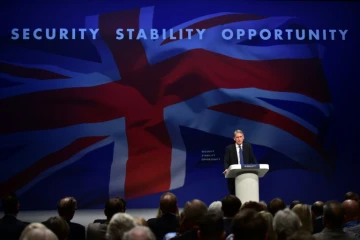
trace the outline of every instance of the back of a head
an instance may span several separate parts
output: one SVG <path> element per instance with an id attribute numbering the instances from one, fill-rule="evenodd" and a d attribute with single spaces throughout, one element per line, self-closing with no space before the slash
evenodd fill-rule
<path id="1" fill-rule="evenodd" d="M 237 197 L 233 195 L 229 195 L 225 197 L 224 197 L 221 202 L 222 202 L 222 210 L 223 212 L 225 217 L 229 218 L 233 218 L 239 211 L 242 205 L 242 204 L 241 200 Z"/>
<path id="2" fill-rule="evenodd" d="M 273 220 L 273 226 L 274 230 L 278 237 L 278 240 L 282 240 L 292 235 L 301 228 L 302 225 L 300 220 L 298 216 L 293 211 L 289 209 L 284 209 L 286 210 L 281 210 L 276 213 Z"/>
<path id="3" fill-rule="evenodd" d="M 123 202 L 119 199 L 121 198 L 110 198 L 106 203 L 104 209 L 105 214 L 107 217 L 109 221 L 115 213 L 123 212 L 124 206 L 123 207 Z"/>
<path id="4" fill-rule="evenodd" d="M 4 213 L 5 214 L 12 214 L 16 215 L 19 211 L 19 201 L 17 196 L 15 193 L 11 193 L 6 195 L 2 198 L 2 205 Z"/>
<path id="5" fill-rule="evenodd" d="M 199 234 L 199 238 L 203 240 L 219 240 L 224 238 L 225 237 L 224 226 L 223 218 L 221 214 L 214 212 L 207 212 L 203 217 L 200 222 Z"/>
<path id="6" fill-rule="evenodd" d="M 66 240 L 68 237 L 70 232 L 70 228 L 68 224 L 63 218 L 59 216 L 49 218 L 45 223 L 44 221 L 44 225 L 54 233 L 55 233 L 59 240 Z"/>
<path id="7" fill-rule="evenodd" d="M 313 224 L 311 212 L 309 206 L 305 204 L 298 204 L 291 210 L 295 212 L 300 219 L 302 225 L 301 229 L 309 232 L 310 233 L 314 232 L 313 231 Z"/>
<path id="8" fill-rule="evenodd" d="M 273 228 L 273 218 L 272 214 L 266 211 L 262 211 L 258 213 L 265 219 L 267 226 L 267 234 L 268 240 L 275 240 L 277 239 L 276 234 Z"/>
<path id="9" fill-rule="evenodd" d="M 301 230 L 298 231 L 287 239 L 288 240 L 315 240 L 315 238 L 312 234 L 307 231 Z"/>
<path id="10" fill-rule="evenodd" d="M 63 217 L 64 219 L 69 221 L 73 218 L 74 214 L 77 209 L 77 202 L 75 198 L 73 197 L 65 197 L 58 202 L 58 207 L 57 205 L 59 216 Z"/>
<path id="11" fill-rule="evenodd" d="M 268 210 L 274 217 L 275 215 L 278 211 L 283 210 L 286 208 L 286 204 L 283 200 L 279 198 L 274 198 L 276 199 L 271 200 L 269 204 L 268 205 Z"/>
<path id="12" fill-rule="evenodd" d="M 122 202 L 123 208 L 121 212 L 125 213 L 126 211 L 126 205 L 127 207 L 126 200 L 124 198 L 120 197 L 117 198 Z"/>
<path id="13" fill-rule="evenodd" d="M 177 199 L 175 195 L 172 193 L 168 192 L 164 194 L 163 194 L 160 199 L 160 207 L 159 207 L 162 213 L 162 214 L 173 213 L 171 214 L 176 214 L 178 207 L 177 203 Z"/>
<path id="14" fill-rule="evenodd" d="M 264 209 L 263 205 L 257 202 L 253 201 L 249 201 L 245 203 L 244 203 L 241 208 L 242 209 L 252 209 L 258 212 L 260 212 L 264 210 Z"/>
<path id="15" fill-rule="evenodd" d="M 325 203 L 323 216 L 324 226 L 325 226 L 331 229 L 336 229 L 343 228 L 344 222 L 344 210 L 342 206 L 342 204 L 337 201 L 329 201 Z"/>
<path id="16" fill-rule="evenodd" d="M 314 217 L 322 216 L 323 214 L 323 209 L 324 203 L 320 201 L 316 201 L 311 207 L 311 211 L 312 211 Z"/>
<path id="17" fill-rule="evenodd" d="M 155 236 L 149 228 L 144 226 L 136 226 L 129 231 L 124 234 L 123 239 L 124 240 L 156 240 L 156 238 Z"/>
<path id="18" fill-rule="evenodd" d="M 32 223 L 26 226 L 24 230 L 23 230 L 19 239 L 20 240 L 30 239 L 29 238 L 29 236 L 31 236 L 30 232 L 34 231 L 36 229 L 47 229 L 47 227 L 41 223 L 33 222 L 35 223 Z"/>
<path id="19" fill-rule="evenodd" d="M 116 213 L 111 219 L 108 225 L 107 231 L 106 235 L 108 240 L 119 240 L 123 238 L 124 233 L 130 230 L 136 226 L 137 225 L 135 220 L 131 215 L 124 213 Z"/>
<path id="20" fill-rule="evenodd" d="M 23 237 L 22 240 L 58 240 L 57 236 L 50 230 L 46 228 L 35 228 L 37 229 L 32 229 L 27 232 Z"/>
<path id="21" fill-rule="evenodd" d="M 345 223 L 356 221 L 358 221 L 360 216 L 360 203 L 354 200 L 348 199 L 349 200 L 345 200 L 342 204 L 344 211 L 344 217 Z"/>
<path id="22" fill-rule="evenodd" d="M 199 225 L 200 221 L 206 213 L 207 213 L 208 209 L 205 203 L 199 200 L 195 199 L 194 200 L 186 202 L 186 203 L 183 209 L 184 216 L 183 217 L 182 228 L 186 227 L 185 228 L 184 230 L 188 230 L 196 225 Z"/>
<path id="23" fill-rule="evenodd" d="M 358 194 L 354 192 L 347 192 L 344 196 L 344 201 L 347 200 L 354 200 L 359 202 L 360 200 L 360 198 Z"/>
<path id="24" fill-rule="evenodd" d="M 293 202 L 291 203 L 289 208 L 292 210 L 297 204 L 301 204 L 303 203 L 299 200 L 293 200 L 295 201 L 291 201 Z"/>
<path id="25" fill-rule="evenodd" d="M 213 202 L 209 205 L 208 210 L 208 212 L 214 213 L 223 217 L 224 215 L 222 209 L 222 205 L 221 201 L 216 201 L 214 202 Z"/>
<path id="26" fill-rule="evenodd" d="M 265 220 L 260 214 L 260 213 L 252 209 L 243 209 L 233 218 L 232 225 L 232 232 L 234 235 L 234 240 L 250 239 L 255 240 L 263 240 L 266 238 L 267 230 L 267 225 Z"/>

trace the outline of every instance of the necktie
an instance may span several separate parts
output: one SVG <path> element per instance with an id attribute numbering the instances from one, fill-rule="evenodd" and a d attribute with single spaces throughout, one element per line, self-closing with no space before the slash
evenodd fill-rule
<path id="1" fill-rule="evenodd" d="M 240 162 L 239 160 L 241 166 L 242 165 L 244 164 L 243 155 L 242 149 L 240 145 L 239 148 L 239 154 Z"/>

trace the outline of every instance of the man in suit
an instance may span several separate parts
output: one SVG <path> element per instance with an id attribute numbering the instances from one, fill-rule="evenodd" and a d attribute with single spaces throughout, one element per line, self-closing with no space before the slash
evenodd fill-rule
<path id="1" fill-rule="evenodd" d="M 236 130 L 234 133 L 234 138 L 235 144 L 232 144 L 226 147 L 224 159 L 224 174 L 228 173 L 228 169 L 231 165 L 236 164 L 256 164 L 257 162 L 256 157 L 254 156 L 251 144 L 249 143 L 244 142 L 245 136 L 244 138 L 244 133 L 240 130 Z M 231 195 L 235 195 L 235 179 L 233 178 L 228 178 L 227 181 L 228 181 L 228 185 L 229 191 Z"/>
<path id="2" fill-rule="evenodd" d="M 2 239 L 13 240 L 18 240 L 22 232 L 29 223 L 25 222 L 23 222 L 17 219 L 17 215 L 19 211 L 20 206 L 19 201 L 16 194 L 12 193 L 7 195 L 3 197 L 2 202 L 3 209 L 4 213 L 4 217 L 0 219 L 0 238 Z"/>

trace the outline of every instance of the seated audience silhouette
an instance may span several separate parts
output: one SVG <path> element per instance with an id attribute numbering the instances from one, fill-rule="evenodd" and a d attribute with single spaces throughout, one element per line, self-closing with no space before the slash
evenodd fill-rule
<path id="1" fill-rule="evenodd" d="M 177 231 L 179 227 L 179 218 L 175 215 L 178 211 L 178 206 L 177 199 L 175 195 L 169 192 L 163 194 L 160 198 L 159 208 L 161 213 L 162 214 L 158 217 L 152 218 L 147 221 L 149 227 L 155 235 L 157 240 L 162 240 L 164 236 L 168 233 L 173 232 L 177 232 Z"/>
<path id="2" fill-rule="evenodd" d="M 286 204 L 283 200 L 279 198 L 274 198 L 276 199 L 271 200 L 269 204 L 268 205 L 268 210 L 274 217 L 276 213 L 280 210 L 284 210 L 286 208 Z"/>
<path id="3" fill-rule="evenodd" d="M 267 225 L 267 240 L 276 240 L 277 238 L 276 234 L 273 228 L 273 218 L 272 214 L 266 211 L 261 211 L 260 214 L 266 221 Z"/>
<path id="4" fill-rule="evenodd" d="M 351 240 L 355 239 L 353 235 L 350 234 L 343 231 L 344 223 L 344 210 L 342 206 L 339 202 L 335 201 L 329 201 L 325 203 L 323 211 L 323 217 L 324 229 L 319 233 L 314 234 L 313 237 L 314 236 L 316 240 L 330 240 L 334 239 L 343 240 Z"/>
<path id="5" fill-rule="evenodd" d="M 0 219 L 0 237 L 1 239 L 12 240 L 18 240 L 22 232 L 28 224 L 17 219 L 17 215 L 19 212 L 20 206 L 19 201 L 16 194 L 12 193 L 7 195 L 3 197 L 2 201 L 2 205 L 4 214 L 4 217 Z"/>
<path id="6" fill-rule="evenodd" d="M 301 221 L 297 215 L 293 211 L 289 209 L 284 209 L 286 210 L 281 210 L 276 213 L 273 220 L 273 227 L 275 232 L 277 236 L 277 240 L 285 240 L 299 230 L 300 230 L 301 226 Z"/>
<path id="7" fill-rule="evenodd" d="M 69 235 L 68 240 L 85 240 L 85 228 L 83 225 L 76 223 L 71 222 L 77 209 L 77 202 L 75 198 L 71 197 L 66 197 L 62 199 L 61 199 L 58 204 L 58 210 L 59 216 L 63 218 L 68 224 L 70 228 L 70 232 Z"/>
<path id="8" fill-rule="evenodd" d="M 345 222 L 344 229 L 345 232 L 354 234 L 357 240 L 360 240 L 360 217 L 359 219 L 360 213 L 360 203 L 354 200 L 345 200 L 342 205 L 343 205 L 344 211 L 344 218 Z"/>
<path id="9" fill-rule="evenodd" d="M 226 234 L 224 230 L 223 218 L 222 214 L 219 214 L 219 212 L 212 212 L 208 211 L 203 217 L 200 222 L 199 227 L 198 234 L 197 232 L 198 238 L 200 240 L 223 240 L 226 238 Z"/>
<path id="10" fill-rule="evenodd" d="M 226 233 L 226 237 L 230 235 L 231 233 L 231 231 L 232 221 L 235 215 L 239 212 L 242 205 L 242 204 L 241 200 L 237 197 L 233 195 L 229 195 L 225 197 L 224 197 L 221 202 L 222 202 L 222 209 L 224 216 L 223 220 L 224 224 L 224 229 Z"/>
<path id="11" fill-rule="evenodd" d="M 293 207 L 292 211 L 296 213 L 300 220 L 302 224 L 300 230 L 304 230 L 309 232 L 310 233 L 314 232 L 313 231 L 313 225 L 311 211 L 308 205 L 304 204 L 298 204 Z"/>
<path id="12" fill-rule="evenodd" d="M 228 236 L 227 240 L 243 240 L 247 239 L 256 240 L 266 240 L 267 236 L 267 225 L 265 220 L 260 214 L 260 213 L 253 209 L 243 209 L 233 218 L 232 229 L 232 234 Z"/>
<path id="13" fill-rule="evenodd" d="M 156 238 L 152 231 L 147 227 L 143 226 L 136 226 L 129 231 L 124 234 L 123 239 L 124 240 L 155 240 Z"/>
<path id="14" fill-rule="evenodd" d="M 111 219 L 108 225 L 106 236 L 106 240 L 122 240 L 124 236 L 124 233 L 129 231 L 135 227 L 137 226 L 135 219 L 130 215 L 126 213 L 116 213 Z"/>
<path id="15" fill-rule="evenodd" d="M 313 234 L 317 233 L 322 231 L 324 227 L 323 224 L 323 219 L 322 217 L 323 213 L 323 209 L 324 203 L 320 201 L 316 201 L 311 207 L 312 216 L 313 224 Z"/>
<path id="16" fill-rule="evenodd" d="M 61 217 L 60 216 L 56 216 L 48 219 L 47 221 L 43 222 L 43 224 L 57 236 L 59 240 L 67 240 L 69 236 L 70 232 L 70 228 L 68 223 Z"/>
<path id="17" fill-rule="evenodd" d="M 106 239 L 106 234 L 108 225 L 112 217 L 117 213 L 121 212 L 123 209 L 123 205 L 122 201 L 118 198 L 111 198 L 105 203 L 104 212 L 104 213 L 107 218 L 105 221 L 91 223 L 88 225 L 87 232 L 87 240 L 93 240 Z"/>

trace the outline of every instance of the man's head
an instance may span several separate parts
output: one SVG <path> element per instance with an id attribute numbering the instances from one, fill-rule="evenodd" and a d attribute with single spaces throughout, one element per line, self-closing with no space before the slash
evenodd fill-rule
<path id="1" fill-rule="evenodd" d="M 7 195 L 2 198 L 2 203 L 4 214 L 8 214 L 15 215 L 15 216 L 18 214 L 20 206 L 19 201 L 16 194 L 14 193 L 12 193 Z"/>
<path id="2" fill-rule="evenodd" d="M 232 225 L 232 232 L 234 235 L 234 240 L 252 239 L 253 240 L 265 240 L 267 235 L 267 227 L 266 220 L 256 211 L 252 209 L 244 209 L 239 211 L 239 213 L 233 218 Z"/>
<path id="3" fill-rule="evenodd" d="M 335 201 L 329 201 L 325 203 L 323 211 L 323 222 L 324 226 L 328 228 L 333 229 L 343 228 L 344 222 L 344 210 L 342 206 L 339 202 Z"/>
<path id="4" fill-rule="evenodd" d="M 359 220 L 360 212 L 360 207 L 358 202 L 357 201 L 348 199 L 349 200 L 345 200 L 342 204 L 344 211 L 344 217 L 345 223 Z"/>
<path id="5" fill-rule="evenodd" d="M 224 214 L 224 217 L 231 218 L 233 218 L 239 211 L 242 205 L 241 200 L 237 197 L 233 195 L 229 195 L 225 197 L 224 197 L 221 202 L 222 202 L 222 210 Z"/>
<path id="6" fill-rule="evenodd" d="M 226 234 L 224 230 L 224 224 L 223 220 L 222 215 L 216 212 L 207 212 L 203 217 L 200 222 L 198 234 L 198 239 L 201 240 L 218 240 L 225 239 Z"/>
<path id="7" fill-rule="evenodd" d="M 201 220 L 206 213 L 207 213 L 208 209 L 205 203 L 199 200 L 195 199 L 194 200 L 186 202 L 183 209 L 183 216 L 180 223 L 181 227 L 181 231 L 186 231 L 191 229 L 198 228 Z"/>
<path id="8" fill-rule="evenodd" d="M 160 207 L 159 207 L 162 213 L 162 214 L 166 214 L 170 213 L 172 214 L 176 214 L 178 210 L 177 198 L 176 197 L 173 193 L 167 192 L 162 195 L 160 199 Z"/>
<path id="9" fill-rule="evenodd" d="M 44 223 L 45 226 L 53 232 L 57 236 L 59 240 L 67 240 L 70 232 L 70 228 L 68 223 L 61 217 L 59 216 L 54 216 L 56 217 L 51 217 L 45 222 Z"/>
<path id="10" fill-rule="evenodd" d="M 147 227 L 141 226 L 136 226 L 129 231 L 124 234 L 123 240 L 156 240 L 156 238 L 152 231 Z"/>
<path id="11" fill-rule="evenodd" d="M 268 210 L 274 217 L 276 213 L 280 210 L 282 210 L 286 208 L 286 204 L 285 203 L 282 199 L 278 198 L 274 198 L 276 199 L 271 200 L 269 204 L 268 205 Z"/>
<path id="12" fill-rule="evenodd" d="M 302 225 L 300 220 L 296 213 L 289 209 L 284 209 L 286 210 L 279 210 L 275 215 L 273 221 L 273 227 L 278 237 L 278 240 L 284 240 L 286 239 L 300 229 Z"/>
<path id="13" fill-rule="evenodd" d="M 110 221 L 113 215 L 117 213 L 122 212 L 124 208 L 123 203 L 119 198 L 112 198 L 108 200 L 105 205 L 104 212 L 105 216 L 107 216 L 107 220 Z"/>
<path id="14" fill-rule="evenodd" d="M 75 198 L 71 197 L 65 197 L 58 202 L 58 211 L 59 215 L 67 221 L 70 221 L 73 217 L 77 208 L 77 202 Z"/>
<path id="15" fill-rule="evenodd" d="M 317 217 L 324 215 L 323 214 L 323 209 L 324 203 L 321 201 L 316 201 L 311 207 L 312 217 L 314 221 Z"/>
<path id="16" fill-rule="evenodd" d="M 234 142 L 235 140 L 236 144 L 241 145 L 243 142 L 245 137 L 244 136 L 243 132 L 240 130 L 236 130 L 234 133 Z"/>
<path id="17" fill-rule="evenodd" d="M 358 194 L 354 192 L 347 192 L 344 196 L 344 200 L 349 200 L 347 199 L 358 201 L 360 201 L 360 198 Z"/>

